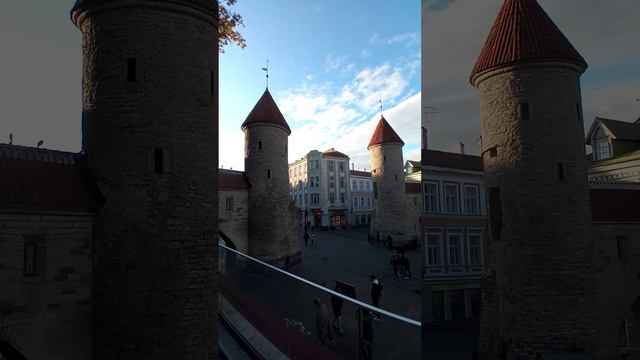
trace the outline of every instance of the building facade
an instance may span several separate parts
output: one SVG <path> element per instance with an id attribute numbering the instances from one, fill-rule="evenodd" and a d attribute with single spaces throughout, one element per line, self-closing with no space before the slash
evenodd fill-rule
<path id="1" fill-rule="evenodd" d="M 596 117 L 593 122 L 587 134 L 587 143 L 592 149 L 592 154 L 588 157 L 589 173 L 589 180 L 593 182 L 640 182 L 640 118 L 633 123 Z"/>
<path id="2" fill-rule="evenodd" d="M 289 195 L 299 209 L 301 219 L 308 221 L 314 228 L 345 228 L 349 222 L 349 201 L 350 197 L 349 180 L 349 157 L 333 148 L 321 152 L 315 150 L 311 151 L 302 158 L 289 165 Z"/>
<path id="3" fill-rule="evenodd" d="M 353 170 L 349 170 L 350 184 L 350 207 L 349 212 L 351 215 L 351 225 L 355 227 L 362 226 L 367 226 L 371 223 L 371 219 L 373 212 L 373 188 L 371 174 L 370 172 Z"/>

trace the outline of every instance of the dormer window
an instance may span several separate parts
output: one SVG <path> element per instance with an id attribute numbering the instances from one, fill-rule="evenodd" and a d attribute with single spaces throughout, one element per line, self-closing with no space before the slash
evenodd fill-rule
<path id="1" fill-rule="evenodd" d="M 595 144 L 596 160 L 602 160 L 607 159 L 611 157 L 610 144 L 609 146 L 608 138 L 604 137 L 606 138 L 596 139 Z"/>

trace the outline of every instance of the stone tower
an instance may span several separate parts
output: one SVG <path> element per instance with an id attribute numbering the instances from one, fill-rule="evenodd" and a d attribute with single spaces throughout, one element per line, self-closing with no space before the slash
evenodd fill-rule
<path id="1" fill-rule="evenodd" d="M 371 173 L 374 192 L 374 207 L 375 213 L 370 226 L 370 236 L 384 240 L 390 235 L 395 242 L 410 241 L 410 231 L 414 227 L 407 227 L 407 213 L 406 208 L 404 171 L 402 149 L 404 143 L 382 115 L 367 147 L 370 154 Z"/>
<path id="2" fill-rule="evenodd" d="M 217 2 L 208 0 L 77 0 L 71 12 L 72 21 L 83 33 L 83 83 L 82 144 L 89 168 L 106 200 L 95 218 L 93 250 L 93 359 L 216 359 L 218 354 L 217 341 L 217 113 Z"/>
<path id="3" fill-rule="evenodd" d="M 470 82 L 478 88 L 483 146 L 482 153 L 489 198 L 490 240 L 489 266 L 483 283 L 480 351 L 484 359 L 593 359 L 598 349 L 598 329 L 593 314 L 596 304 L 593 244 L 590 238 L 590 215 L 580 87 L 580 77 L 588 65 L 535 0 L 505 0 L 472 72 Z"/>
<path id="4" fill-rule="evenodd" d="M 250 184 L 249 194 L 248 235 L 248 254 L 268 262 L 284 268 L 300 261 L 300 221 L 297 209 L 289 197 L 288 156 L 288 137 L 291 131 L 284 117 L 267 88 L 241 126 L 245 136 L 245 172 Z"/>

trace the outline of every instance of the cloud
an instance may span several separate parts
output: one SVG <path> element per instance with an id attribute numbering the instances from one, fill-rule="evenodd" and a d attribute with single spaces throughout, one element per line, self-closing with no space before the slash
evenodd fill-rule
<path id="1" fill-rule="evenodd" d="M 384 64 L 356 69 L 354 64 L 353 74 L 339 84 L 329 82 L 311 85 L 306 84 L 277 93 L 276 102 L 292 128 L 292 133 L 289 139 L 290 158 L 291 162 L 303 156 L 313 149 L 323 151 L 332 147 L 351 156 L 358 169 L 369 167 L 369 156 L 366 147 L 379 119 L 378 102 L 380 97 L 389 105 L 384 112 L 386 118 L 406 143 L 415 143 L 419 134 L 418 127 L 420 116 L 420 93 L 406 89 L 410 75 L 406 64 Z"/>
<path id="2" fill-rule="evenodd" d="M 362 50 L 360 54 L 362 58 L 367 58 L 372 54 L 371 51 L 365 48 L 365 49 Z"/>
<path id="3" fill-rule="evenodd" d="M 327 54 L 324 65 L 325 65 L 325 73 L 336 70 L 341 67 L 341 66 L 347 58 L 347 56 L 346 55 L 340 56 L 335 56 L 332 54 Z"/>
<path id="4" fill-rule="evenodd" d="M 404 44 L 408 47 L 413 44 L 418 40 L 418 37 L 416 33 L 411 32 L 409 33 L 405 33 L 396 35 L 390 38 L 385 42 L 388 44 L 392 44 L 397 43 Z"/>

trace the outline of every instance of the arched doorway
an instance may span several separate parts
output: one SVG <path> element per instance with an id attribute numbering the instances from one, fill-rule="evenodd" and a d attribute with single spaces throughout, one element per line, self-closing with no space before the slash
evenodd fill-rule
<path id="1" fill-rule="evenodd" d="M 0 360 L 27 360 L 27 358 L 20 353 L 17 349 L 10 344 L 6 342 L 0 340 Z"/>

